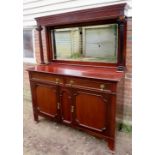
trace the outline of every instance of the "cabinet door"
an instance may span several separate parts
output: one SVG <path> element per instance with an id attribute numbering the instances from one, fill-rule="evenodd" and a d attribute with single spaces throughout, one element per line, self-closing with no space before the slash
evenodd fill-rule
<path id="1" fill-rule="evenodd" d="M 81 90 L 77 90 L 74 94 L 74 105 L 75 111 L 74 109 L 75 117 L 75 123 L 80 126 L 94 131 L 103 132 L 107 129 L 107 105 L 108 99 L 107 95 L 101 94 L 103 93 L 92 92 Z"/>
<path id="2" fill-rule="evenodd" d="M 49 116 L 53 118 L 57 117 L 58 113 L 58 90 L 57 86 L 47 84 L 39 83 L 34 83 L 33 86 L 34 100 L 35 103 L 34 104 L 38 111 L 43 114 L 47 116 Z"/>
<path id="3" fill-rule="evenodd" d="M 60 97 L 61 109 L 60 107 L 61 113 L 61 120 L 64 122 L 62 123 L 71 124 L 72 120 L 71 105 L 71 93 L 68 89 L 62 88 L 61 87 L 60 93 Z"/>

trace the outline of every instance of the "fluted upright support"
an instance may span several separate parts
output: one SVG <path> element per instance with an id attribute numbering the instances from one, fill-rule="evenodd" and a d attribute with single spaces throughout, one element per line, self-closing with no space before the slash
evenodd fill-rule
<path id="1" fill-rule="evenodd" d="M 40 58 L 41 64 L 45 64 L 44 59 L 43 49 L 42 38 L 41 32 L 43 28 L 39 25 L 38 25 L 36 29 L 38 31 L 39 41 L 40 54 Z"/>
<path id="2" fill-rule="evenodd" d="M 120 16 L 118 20 L 117 19 L 118 27 L 118 33 L 119 35 L 118 40 L 119 38 L 118 42 L 119 46 L 118 45 L 119 49 L 118 58 L 119 58 L 118 63 L 118 70 L 120 71 L 124 70 L 125 62 L 125 51 L 124 53 L 126 41 L 125 34 L 126 33 L 125 30 L 126 21 L 125 16 Z"/>

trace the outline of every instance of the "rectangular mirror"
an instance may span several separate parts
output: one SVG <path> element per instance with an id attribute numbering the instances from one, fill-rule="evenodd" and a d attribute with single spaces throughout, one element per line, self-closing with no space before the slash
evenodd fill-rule
<path id="1" fill-rule="evenodd" d="M 117 24 L 105 24 L 107 25 L 87 26 L 81 27 L 67 28 L 59 29 L 55 29 L 51 31 L 51 35 L 54 35 L 55 53 L 55 59 L 58 60 L 80 61 L 95 62 L 116 63 L 117 63 L 117 59 L 118 41 L 118 28 Z"/>

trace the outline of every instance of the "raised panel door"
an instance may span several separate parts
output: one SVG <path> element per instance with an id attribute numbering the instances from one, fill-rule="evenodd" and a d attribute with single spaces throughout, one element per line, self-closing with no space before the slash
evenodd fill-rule
<path id="1" fill-rule="evenodd" d="M 34 104 L 39 112 L 49 116 L 53 118 L 57 117 L 58 113 L 58 103 L 59 105 L 58 100 L 58 88 L 55 86 L 47 84 L 40 83 L 36 83 L 33 91 L 35 95 L 35 101 L 34 99 L 35 104 Z"/>
<path id="2" fill-rule="evenodd" d="M 74 106 L 75 106 L 74 110 L 75 116 L 75 120 L 76 124 L 82 127 L 87 128 L 94 131 L 103 132 L 107 129 L 107 104 L 108 100 L 106 95 L 100 94 L 95 92 L 91 92 L 82 90 L 77 90 L 74 94 Z"/>

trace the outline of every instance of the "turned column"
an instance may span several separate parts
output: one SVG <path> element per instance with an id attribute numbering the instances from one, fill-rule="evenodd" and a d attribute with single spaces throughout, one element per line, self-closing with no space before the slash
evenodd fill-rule
<path id="1" fill-rule="evenodd" d="M 43 29 L 39 24 L 36 29 L 38 31 L 39 41 L 40 57 L 40 62 L 41 60 L 40 64 L 45 64 L 44 59 L 43 49 L 42 40 L 42 36 L 41 32 Z"/>
<path id="2" fill-rule="evenodd" d="M 118 20 L 117 19 L 118 27 L 118 69 L 119 71 L 123 71 L 124 70 L 125 62 L 125 53 L 124 51 L 126 47 L 126 21 L 125 16 L 120 16 Z"/>

